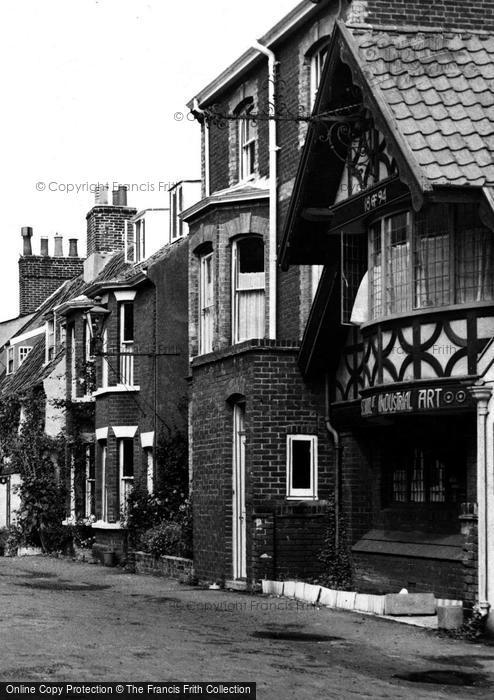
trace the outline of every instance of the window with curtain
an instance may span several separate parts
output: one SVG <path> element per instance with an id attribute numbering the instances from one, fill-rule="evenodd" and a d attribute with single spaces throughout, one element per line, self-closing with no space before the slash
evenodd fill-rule
<path id="1" fill-rule="evenodd" d="M 264 244 L 262 238 L 257 235 L 235 241 L 232 248 L 233 272 L 233 342 L 237 343 L 252 338 L 263 338 L 265 334 L 265 284 L 264 261 Z"/>
<path id="2" fill-rule="evenodd" d="M 213 348 L 213 312 L 214 308 L 213 265 L 213 253 L 209 252 L 201 256 L 199 263 L 200 268 L 199 293 L 199 354 L 205 354 L 211 352 Z"/>
<path id="3" fill-rule="evenodd" d="M 451 282 L 450 265 L 451 243 L 449 218 L 450 210 L 447 205 L 438 205 L 416 216 L 415 227 L 415 248 L 414 252 L 415 308 L 433 307 L 442 306 L 450 303 L 451 293 Z"/>
<path id="4" fill-rule="evenodd" d="M 369 229 L 370 315 L 373 319 L 414 309 L 438 308 L 450 305 L 494 300 L 494 233 L 483 224 L 479 216 L 478 205 L 458 205 L 436 204 L 413 216 L 413 230 L 411 212 L 405 212 L 384 218 L 374 223 Z"/>
<path id="5" fill-rule="evenodd" d="M 457 242 L 456 253 L 456 303 L 474 302 L 490 300 L 494 299 L 494 254 L 493 239 L 494 233 L 482 225 L 478 213 L 478 207 L 471 205 L 459 205 L 457 209 L 457 215 L 455 221 L 455 233 Z"/>
<path id="6" fill-rule="evenodd" d="M 371 317 L 375 318 L 385 315 L 404 312 L 411 308 L 410 289 L 410 215 L 407 211 L 384 218 L 373 224 L 370 230 L 370 264 L 371 278 L 370 291 Z"/>

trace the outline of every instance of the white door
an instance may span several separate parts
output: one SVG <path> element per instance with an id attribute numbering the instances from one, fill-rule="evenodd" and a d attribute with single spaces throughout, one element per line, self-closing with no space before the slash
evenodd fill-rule
<path id="1" fill-rule="evenodd" d="M 245 498 L 245 440 L 244 423 L 245 409 L 243 403 L 234 405 L 233 418 L 234 436 L 233 443 L 233 540 L 232 544 L 233 556 L 233 579 L 245 579 L 247 575 L 246 566 L 246 521 Z"/>

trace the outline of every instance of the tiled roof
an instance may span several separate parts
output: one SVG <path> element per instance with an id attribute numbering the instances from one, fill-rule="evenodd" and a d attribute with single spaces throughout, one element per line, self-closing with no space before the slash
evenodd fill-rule
<path id="1" fill-rule="evenodd" d="M 38 384 L 50 374 L 54 368 L 59 362 L 65 350 L 61 350 L 50 362 L 45 365 L 45 337 L 43 334 L 35 343 L 32 350 L 22 364 L 14 374 L 9 375 L 3 374 L 0 378 L 0 395 L 7 395 L 14 394 L 19 395 Z"/>
<path id="2" fill-rule="evenodd" d="M 419 166 L 428 180 L 433 184 L 484 186 L 494 184 L 494 36 L 451 33 L 438 34 L 374 28 L 354 31 L 360 65 L 371 89 L 379 93 L 389 108 L 397 131 L 401 134 Z"/>

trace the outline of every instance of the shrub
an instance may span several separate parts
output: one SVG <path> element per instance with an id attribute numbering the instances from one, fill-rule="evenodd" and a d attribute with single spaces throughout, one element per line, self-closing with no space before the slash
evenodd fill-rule
<path id="1" fill-rule="evenodd" d="M 163 555 L 176 556 L 183 556 L 182 535 L 182 528 L 180 524 L 170 521 L 166 522 L 147 530 L 141 538 L 141 546 L 143 550 L 154 555 L 157 558 Z"/>
<path id="2" fill-rule="evenodd" d="M 6 528 L 0 528 L 0 556 L 4 556 L 5 554 L 6 545 L 8 540 L 9 534 L 9 530 Z"/>

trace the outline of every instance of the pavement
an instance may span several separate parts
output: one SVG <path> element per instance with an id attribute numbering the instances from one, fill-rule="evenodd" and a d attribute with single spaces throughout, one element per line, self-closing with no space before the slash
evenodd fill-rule
<path id="1" fill-rule="evenodd" d="M 121 570 L 41 556 L 0 559 L 0 600 L 1 622 L 0 681 L 139 682 L 206 681 L 257 682 L 257 698 L 283 699 L 414 698 L 494 698 L 494 647 L 441 638 L 434 632 L 362 614 L 314 607 L 288 599 L 195 588 L 164 579 L 128 574 Z"/>

